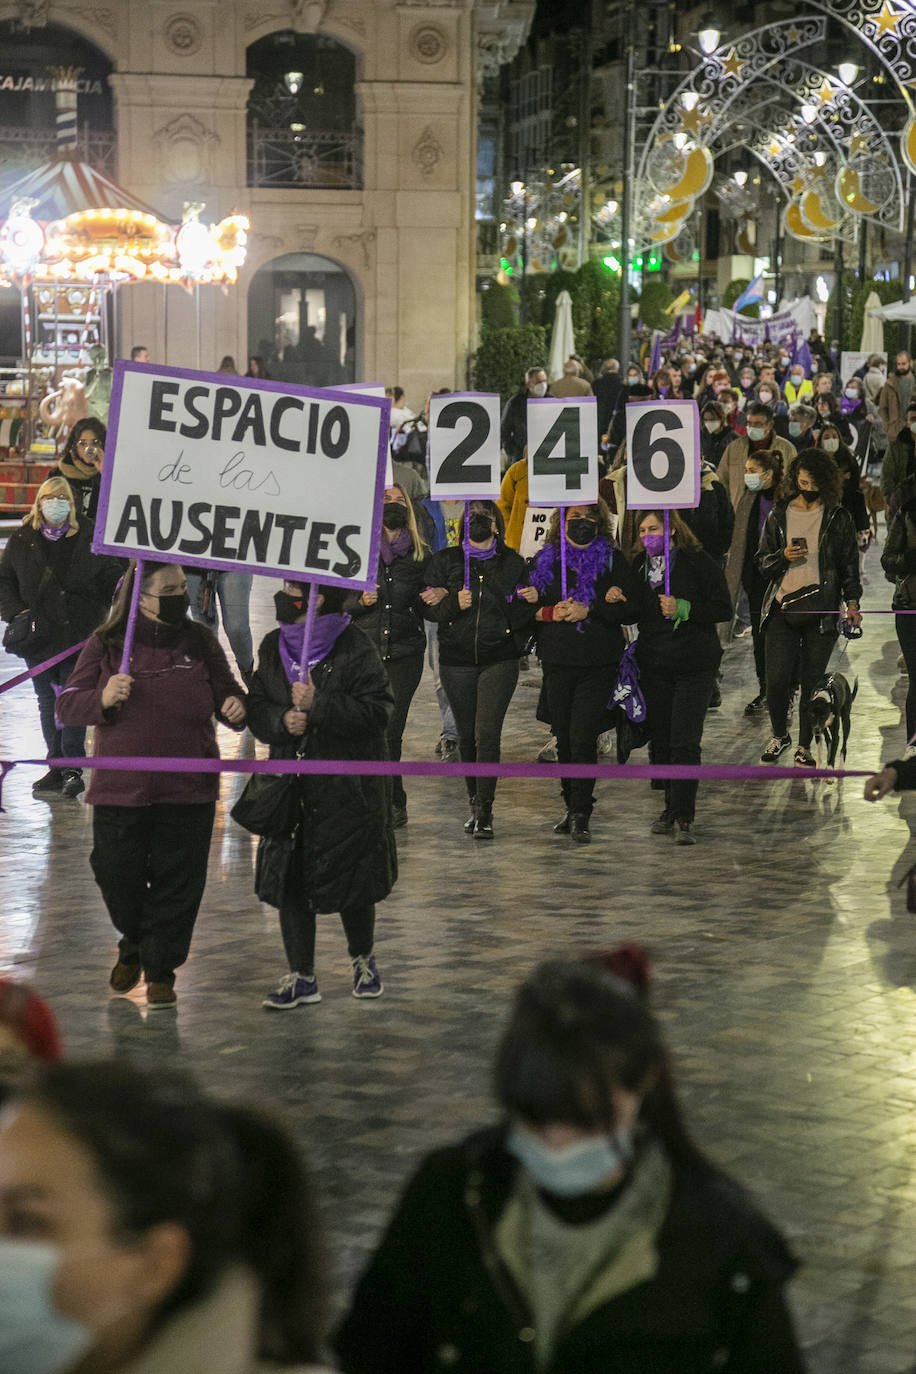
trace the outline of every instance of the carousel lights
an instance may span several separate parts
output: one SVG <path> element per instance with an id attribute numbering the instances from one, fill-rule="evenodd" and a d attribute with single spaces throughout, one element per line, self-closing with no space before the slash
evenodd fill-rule
<path id="1" fill-rule="evenodd" d="M 0 263 L 16 276 L 27 275 L 37 263 L 44 247 L 45 237 L 40 225 L 27 213 L 18 213 L 14 210 L 0 232 Z"/>

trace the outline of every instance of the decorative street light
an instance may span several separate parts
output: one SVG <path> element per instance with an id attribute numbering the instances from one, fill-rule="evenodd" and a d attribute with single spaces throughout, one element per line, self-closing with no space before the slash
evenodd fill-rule
<path id="1" fill-rule="evenodd" d="M 710 55 L 718 48 L 721 37 L 721 31 L 713 27 L 708 27 L 700 30 L 697 35 L 699 44 L 704 54 Z"/>
<path id="2" fill-rule="evenodd" d="M 304 80 L 304 73 L 300 71 L 289 71 L 284 76 L 283 80 L 289 93 L 294 96 L 298 94 L 302 87 Z"/>

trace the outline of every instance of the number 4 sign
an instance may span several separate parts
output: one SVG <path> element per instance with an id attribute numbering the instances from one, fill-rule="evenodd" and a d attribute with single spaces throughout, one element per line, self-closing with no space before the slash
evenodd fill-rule
<path id="1" fill-rule="evenodd" d="M 455 393 L 431 397 L 429 412 L 430 497 L 435 500 L 452 500 L 497 499 L 500 491 L 500 397 L 496 394 L 474 393 Z"/>
<path id="2" fill-rule="evenodd" d="M 527 406 L 529 505 L 564 506 L 595 502 L 598 495 L 598 446 L 596 397 L 528 399 Z"/>
<path id="3" fill-rule="evenodd" d="M 699 503 L 701 493 L 700 476 L 701 454 L 698 406 L 694 400 L 629 402 L 626 407 L 627 450 L 628 460 L 626 504 L 630 510 L 695 508 Z"/>

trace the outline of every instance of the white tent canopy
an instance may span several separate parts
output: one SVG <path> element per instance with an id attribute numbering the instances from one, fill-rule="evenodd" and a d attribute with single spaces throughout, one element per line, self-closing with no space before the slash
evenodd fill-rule
<path id="1" fill-rule="evenodd" d="M 875 318 L 887 321 L 911 321 L 916 322 L 916 297 L 912 297 L 907 301 L 894 302 L 873 310 L 872 313 Z"/>
<path id="2" fill-rule="evenodd" d="M 575 351 L 575 344 L 572 315 L 572 300 L 569 292 L 564 290 L 557 296 L 548 367 L 548 380 L 552 382 L 562 378 L 564 364 Z"/>

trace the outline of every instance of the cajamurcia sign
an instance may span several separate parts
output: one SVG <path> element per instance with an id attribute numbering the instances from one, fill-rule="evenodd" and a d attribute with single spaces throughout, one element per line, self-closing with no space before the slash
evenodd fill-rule
<path id="1" fill-rule="evenodd" d="M 385 470 L 388 402 L 368 395 L 323 391 L 254 380 L 120 362 L 115 365 L 115 382 L 94 547 L 96 551 L 220 569 L 232 569 L 363 587 L 374 586 Z"/>

